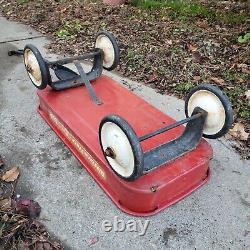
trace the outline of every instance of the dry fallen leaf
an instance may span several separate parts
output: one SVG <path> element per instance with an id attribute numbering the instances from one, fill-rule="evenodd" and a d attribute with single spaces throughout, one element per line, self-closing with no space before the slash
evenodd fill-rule
<path id="1" fill-rule="evenodd" d="M 62 13 L 66 12 L 67 8 L 65 8 L 61 10 L 61 14 Z"/>
<path id="2" fill-rule="evenodd" d="M 211 77 L 210 80 L 217 84 L 224 86 L 225 85 L 225 81 L 223 79 L 214 77 Z"/>
<path id="3" fill-rule="evenodd" d="M 242 72 L 248 74 L 250 74 L 250 66 L 249 66 L 246 64 L 237 64 L 237 68 L 241 69 Z"/>
<path id="4" fill-rule="evenodd" d="M 236 51 L 237 50 L 241 47 L 238 45 L 232 45 L 232 49 L 233 47 Z"/>
<path id="5" fill-rule="evenodd" d="M 202 80 L 201 79 L 201 77 L 197 75 L 198 76 L 194 76 L 193 79 L 195 82 L 198 81 Z"/>
<path id="6" fill-rule="evenodd" d="M 235 63 L 233 64 L 232 65 L 229 69 L 229 71 L 230 71 L 235 68 L 236 64 Z"/>
<path id="7" fill-rule="evenodd" d="M 10 198 L 7 198 L 0 200 L 0 210 L 6 211 L 7 210 L 11 208 L 11 199 Z"/>
<path id="8" fill-rule="evenodd" d="M 248 74 L 250 74 L 250 69 L 246 68 L 242 68 L 242 72 Z"/>
<path id="9" fill-rule="evenodd" d="M 81 22 L 81 25 L 86 26 L 92 25 L 91 24 L 91 22 L 89 21 L 84 21 L 86 22 Z"/>
<path id="10" fill-rule="evenodd" d="M 250 99 L 250 90 L 247 90 L 245 93 L 245 95 L 249 101 Z"/>
<path id="11" fill-rule="evenodd" d="M 172 45 L 173 44 L 172 40 L 166 40 L 166 42 L 168 45 Z"/>
<path id="12" fill-rule="evenodd" d="M 207 28 L 208 26 L 207 20 L 204 19 L 200 20 L 202 19 L 196 21 L 196 25 L 202 28 Z"/>
<path id="13" fill-rule="evenodd" d="M 16 180 L 20 173 L 18 167 L 13 167 L 13 168 L 9 170 L 6 172 L 5 173 L 2 177 L 2 180 L 8 182 L 12 182 Z"/>
<path id="14" fill-rule="evenodd" d="M 197 51 L 195 52 L 193 52 L 192 55 L 192 60 L 197 63 L 203 63 L 206 59 L 206 57 L 204 57 Z"/>
<path id="15" fill-rule="evenodd" d="M 197 51 L 198 47 L 197 45 L 193 44 L 188 44 L 188 49 L 193 52 Z"/>
<path id="16" fill-rule="evenodd" d="M 245 81 L 243 79 L 239 77 L 236 81 L 239 83 L 244 83 Z"/>
<path id="17" fill-rule="evenodd" d="M 241 64 L 237 64 L 237 68 L 248 68 L 248 65 L 243 63 L 239 63 Z"/>
<path id="18" fill-rule="evenodd" d="M 244 125 L 244 124 L 239 122 L 238 124 L 237 122 L 233 128 L 229 130 L 229 132 L 233 137 L 238 138 L 238 139 L 243 141 L 247 141 L 249 134 L 250 133 L 245 132 Z"/>
<path id="19" fill-rule="evenodd" d="M 158 79 L 158 74 L 156 73 L 151 74 L 148 78 L 148 79 L 147 83 L 151 83 L 157 81 Z"/>

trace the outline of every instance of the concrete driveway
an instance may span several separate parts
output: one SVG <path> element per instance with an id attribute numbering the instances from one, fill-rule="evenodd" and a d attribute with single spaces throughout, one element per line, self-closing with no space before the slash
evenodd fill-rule
<path id="1" fill-rule="evenodd" d="M 111 201 L 38 114 L 36 110 L 38 102 L 35 89 L 26 74 L 21 58 L 15 57 L 8 57 L 6 53 L 9 49 L 22 48 L 27 43 L 32 43 L 38 47 L 47 58 L 53 58 L 57 56 L 48 54 L 44 48 L 49 41 L 31 28 L 12 22 L 0 17 L 0 153 L 10 166 L 19 166 L 21 170 L 21 177 L 16 191 L 22 196 L 35 199 L 42 207 L 41 217 L 50 232 L 63 242 L 68 249 L 86 249 L 90 247 L 94 249 L 235 249 L 250 249 L 250 166 L 249 162 L 241 160 L 239 156 L 224 139 L 211 141 L 214 151 L 214 157 L 211 163 L 212 177 L 208 183 L 185 199 L 156 215 L 148 218 L 140 218 L 127 215 L 120 211 Z M 147 87 L 112 74 L 110 75 L 155 106 L 176 118 L 184 118 L 183 106 L 183 101 L 170 96 L 162 95 Z M 115 231 L 105 232 L 101 225 L 105 219 L 113 222 L 115 218 L 127 222 L 133 219 L 136 223 L 149 221 L 149 225 L 145 235 L 141 236 L 138 232 L 113 232 Z"/>

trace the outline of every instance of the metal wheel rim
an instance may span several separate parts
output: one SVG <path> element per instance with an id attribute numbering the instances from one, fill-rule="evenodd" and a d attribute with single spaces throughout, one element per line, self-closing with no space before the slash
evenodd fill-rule
<path id="1" fill-rule="evenodd" d="M 188 102 L 188 116 L 191 116 L 193 111 L 195 107 L 199 107 L 203 109 L 208 112 L 208 114 L 205 122 L 204 127 L 203 133 L 207 135 L 213 135 L 221 131 L 221 130 L 224 126 L 226 118 L 226 115 L 224 106 L 219 97 L 210 91 L 206 90 L 199 90 L 194 93 L 193 93 Z"/>
<path id="2" fill-rule="evenodd" d="M 36 57 L 34 53 L 30 49 L 26 49 L 24 53 L 24 58 L 25 66 L 29 76 L 34 84 L 39 87 L 40 86 L 42 85 L 42 74 L 40 68 L 40 66 Z"/>
<path id="3" fill-rule="evenodd" d="M 103 50 L 104 54 L 103 66 L 107 68 L 111 68 L 115 60 L 115 50 L 112 42 L 109 37 L 103 34 L 100 34 L 97 38 L 95 43 L 95 47 Z"/>

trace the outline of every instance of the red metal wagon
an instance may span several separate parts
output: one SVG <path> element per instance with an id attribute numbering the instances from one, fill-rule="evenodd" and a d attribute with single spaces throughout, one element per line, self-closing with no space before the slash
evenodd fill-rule
<path id="1" fill-rule="evenodd" d="M 38 110 L 41 115 L 118 207 L 129 214 L 145 216 L 154 214 L 183 198 L 202 185 L 208 180 L 210 174 L 209 167 L 209 162 L 212 157 L 212 148 L 201 136 L 214 139 L 222 136 L 229 130 L 233 120 L 231 104 L 219 88 L 208 84 L 203 84 L 193 88 L 188 95 L 185 102 L 186 119 L 177 122 L 128 90 L 107 76 L 102 75 L 102 69 L 113 70 L 119 62 L 119 48 L 116 40 L 113 35 L 105 31 L 97 33 L 94 50 L 80 56 L 50 62 L 43 58 L 37 48 L 32 45 L 27 45 L 24 49 L 24 62 L 29 76 L 33 84 L 38 88 L 39 104 Z M 93 68 L 88 72 L 84 72 L 80 60 L 93 59 Z M 76 70 L 70 69 L 64 65 L 74 62 Z M 52 82 L 51 71 L 55 73 L 58 79 Z"/>

